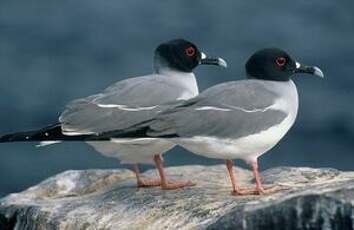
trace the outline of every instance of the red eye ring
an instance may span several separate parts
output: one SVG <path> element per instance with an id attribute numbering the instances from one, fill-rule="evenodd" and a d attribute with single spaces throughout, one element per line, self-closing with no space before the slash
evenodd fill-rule
<path id="1" fill-rule="evenodd" d="M 282 67 L 286 64 L 287 60 L 285 57 L 280 57 L 276 58 L 276 64 L 280 67 Z"/>
<path id="2" fill-rule="evenodd" d="M 185 54 L 189 57 L 191 57 L 195 55 L 195 48 L 191 46 L 191 47 L 186 48 L 185 50 Z"/>

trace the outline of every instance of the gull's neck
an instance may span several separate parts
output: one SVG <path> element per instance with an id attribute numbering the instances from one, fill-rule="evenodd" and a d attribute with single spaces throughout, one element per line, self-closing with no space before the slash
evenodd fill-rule
<path id="1" fill-rule="evenodd" d="M 176 99 L 179 100 L 185 100 L 189 99 L 198 95 L 199 93 L 197 82 L 195 76 L 193 72 L 186 72 L 178 70 L 179 69 L 171 68 L 170 66 L 166 60 L 158 54 L 155 54 L 154 59 L 153 65 L 155 76 L 165 78 L 174 86 L 181 90 L 181 95 Z"/>
<path id="2" fill-rule="evenodd" d="M 186 100 L 196 96 L 199 94 L 199 91 L 196 78 L 193 72 L 185 72 L 172 69 L 168 68 L 160 68 L 159 71 L 156 71 L 156 76 L 166 78 L 173 84 L 177 87 L 179 87 L 184 90 L 183 91 L 178 99 L 179 100 Z"/>
<path id="3" fill-rule="evenodd" d="M 270 91 L 274 92 L 281 99 L 284 104 L 283 105 L 289 113 L 291 113 L 293 117 L 296 117 L 298 110 L 299 99 L 298 96 L 297 88 L 295 84 L 292 80 L 286 81 L 269 81 L 261 80 L 264 82 L 264 86 Z"/>
<path id="4" fill-rule="evenodd" d="M 186 72 L 180 71 L 166 67 L 165 68 L 161 68 L 156 71 L 156 75 L 157 74 L 169 77 L 176 77 L 195 78 L 195 76 L 193 72 Z"/>

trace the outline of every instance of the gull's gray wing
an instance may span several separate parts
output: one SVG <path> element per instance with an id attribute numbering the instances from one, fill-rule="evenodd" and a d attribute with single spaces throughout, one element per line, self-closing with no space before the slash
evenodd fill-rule
<path id="1" fill-rule="evenodd" d="M 145 120 L 152 118 L 158 111 L 163 110 L 161 104 L 176 100 L 183 93 L 181 88 L 177 87 L 171 83 L 167 77 L 159 77 L 155 75 L 147 75 L 149 76 L 138 77 L 120 81 L 106 89 L 101 93 L 84 98 L 78 99 L 73 101 L 66 106 L 66 110 L 60 116 L 59 121 L 62 126 L 63 133 L 69 135 L 75 135 L 99 133 L 117 129 L 123 129 Z"/>
<path id="2" fill-rule="evenodd" d="M 229 82 L 212 87 L 202 93 L 198 96 L 183 103 L 171 109 L 168 109 L 159 114 L 150 125 L 147 134 L 150 136 L 190 137 L 197 136 L 206 136 L 236 138 L 245 136 L 259 132 L 279 123 L 287 117 L 287 112 L 279 109 L 276 100 L 279 97 L 261 81 L 253 80 Z"/>

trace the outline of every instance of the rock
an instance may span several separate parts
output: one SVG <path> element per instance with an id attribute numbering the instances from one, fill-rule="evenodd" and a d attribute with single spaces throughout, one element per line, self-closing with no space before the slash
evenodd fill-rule
<path id="1" fill-rule="evenodd" d="M 334 169 L 324 168 L 319 169 L 307 168 L 281 167 L 267 170 L 262 173 L 263 181 L 268 184 L 276 184 L 289 188 L 275 194 L 264 196 L 231 196 L 229 179 L 224 165 L 216 166 L 188 166 L 167 168 L 167 172 L 172 179 L 191 179 L 198 184 L 189 188 L 173 191 L 164 191 L 159 188 L 136 188 L 134 175 L 128 170 L 100 170 L 68 171 L 50 178 L 39 184 L 23 192 L 9 195 L 0 200 L 0 229 L 108 229 L 275 229 L 354 229 L 354 172 L 342 172 Z M 253 179 L 252 174 L 248 169 L 234 168 L 240 186 L 253 186 Z M 143 174 L 149 177 L 156 176 L 154 169 Z"/>

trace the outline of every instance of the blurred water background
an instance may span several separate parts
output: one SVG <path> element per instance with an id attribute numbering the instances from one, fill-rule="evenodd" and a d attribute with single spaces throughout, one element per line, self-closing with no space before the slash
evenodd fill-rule
<path id="1" fill-rule="evenodd" d="M 186 38 L 196 43 L 202 50 L 211 55 L 220 55 L 228 61 L 230 67 L 226 70 L 202 66 L 195 71 L 201 90 L 223 81 L 242 79 L 244 75 L 244 63 L 251 53 L 263 47 L 279 47 L 287 50 L 301 62 L 320 66 L 326 75 L 325 81 L 305 75 L 294 77 L 300 94 L 300 108 L 297 122 L 285 138 L 273 149 L 260 159 L 261 169 L 278 166 L 333 167 L 344 170 L 354 170 L 354 76 L 353 72 L 354 50 L 354 1 L 348 0 L 339 1 L 307 0 L 291 1 L 223 1 L 181 0 L 177 1 L 107 0 L 63 0 L 59 1 L 33 0 L 0 1 L 0 134 L 38 128 L 56 121 L 65 104 L 71 100 L 98 92 L 114 82 L 129 77 L 150 73 L 152 69 L 152 52 L 159 43 L 174 38 Z M 0 144 L 0 197 L 12 192 L 20 191 L 50 176 L 68 169 L 109 168 L 126 167 L 115 160 L 103 157 L 83 143 L 67 143 L 39 149 L 28 143 Z M 165 155 L 166 165 L 199 164 L 213 164 L 222 162 L 192 155 L 179 147 Z"/>

